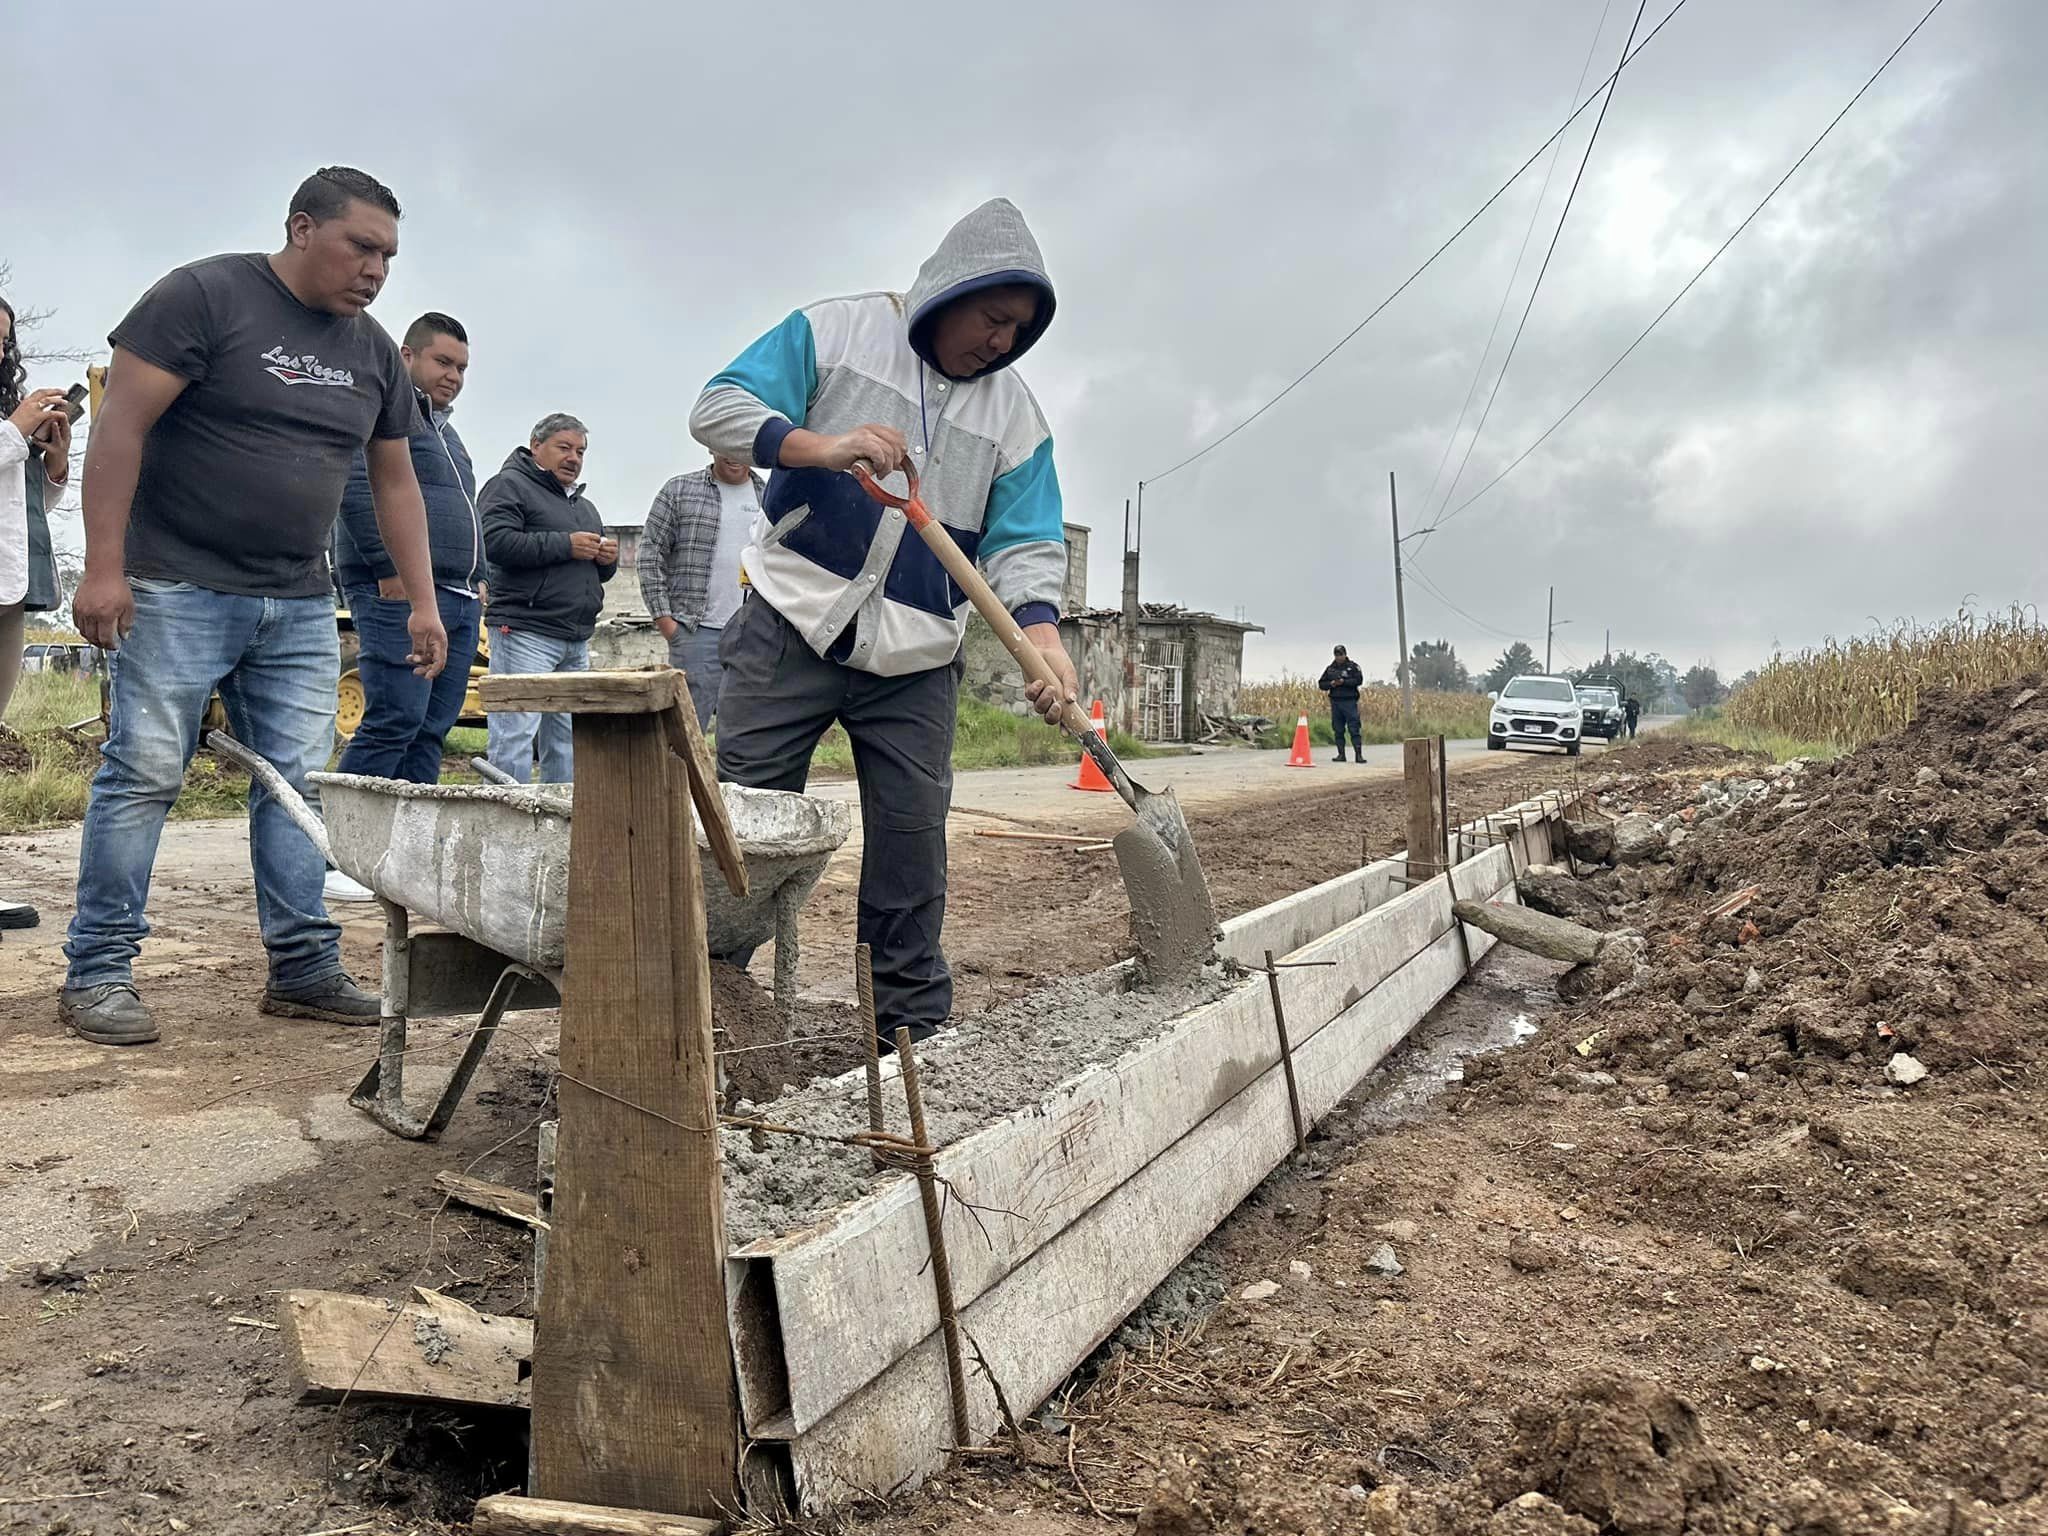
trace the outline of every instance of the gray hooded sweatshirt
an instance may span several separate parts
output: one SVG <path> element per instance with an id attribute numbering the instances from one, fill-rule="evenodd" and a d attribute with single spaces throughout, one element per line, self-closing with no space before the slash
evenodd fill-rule
<path id="1" fill-rule="evenodd" d="M 821 301 L 794 312 L 710 381 L 691 415 L 691 433 L 714 454 L 747 459 L 773 472 L 743 563 L 743 579 L 793 625 L 818 653 L 879 675 L 901 675 L 951 663 L 961 644 L 970 605 L 899 511 L 875 504 L 848 474 L 820 469 L 787 470 L 777 466 L 782 440 L 796 427 L 833 435 L 870 422 L 893 426 L 908 438 L 927 507 L 986 576 L 1019 624 L 1057 621 L 1065 571 L 1063 517 L 1050 431 L 1029 389 L 1011 366 L 1043 333 L 1054 312 L 1054 294 L 1036 243 L 1014 205 L 996 198 L 960 219 L 923 266 L 909 294 L 871 293 Z M 939 369 L 929 339 L 940 312 L 951 302 L 986 288 L 1019 284 L 1038 289 L 1039 311 L 1008 354 L 970 379 L 951 379 Z"/>

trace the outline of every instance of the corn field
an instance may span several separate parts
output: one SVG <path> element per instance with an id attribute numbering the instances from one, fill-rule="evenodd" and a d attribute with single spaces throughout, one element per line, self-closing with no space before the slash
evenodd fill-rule
<path id="1" fill-rule="evenodd" d="M 1905 726 L 1913 717 L 1923 689 L 1988 690 L 2031 675 L 2048 673 L 2048 631 L 2030 609 L 2016 606 L 2001 615 L 1979 615 L 1964 609 L 1953 620 L 1929 627 L 1907 622 L 1841 643 L 1830 637 L 1822 647 L 1790 657 L 1775 657 L 1732 695 L 1725 714 L 1737 725 L 1853 749 Z"/>
<path id="2" fill-rule="evenodd" d="M 1463 739 L 1485 736 L 1490 703 L 1485 695 L 1417 690 L 1414 694 L 1415 719 L 1412 731 L 1403 726 L 1399 688 L 1372 685 L 1361 690 L 1359 706 L 1363 732 L 1370 740 L 1395 741 L 1406 735 L 1443 735 Z M 1243 685 L 1239 692 L 1238 713 L 1267 716 L 1291 733 L 1297 717 L 1305 712 L 1313 724 L 1327 724 L 1328 699 L 1308 677 L 1283 673 L 1278 680 Z"/>

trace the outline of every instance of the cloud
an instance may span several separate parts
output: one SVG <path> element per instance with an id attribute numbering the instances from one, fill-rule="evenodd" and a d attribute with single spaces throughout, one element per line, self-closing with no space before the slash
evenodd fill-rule
<path id="1" fill-rule="evenodd" d="M 17 70 L 17 120 L 66 125 L 58 163 L 9 178 L 4 243 L 20 301 L 57 307 L 50 342 L 91 344 L 164 269 L 208 253 L 273 245 L 289 188 L 315 164 L 353 161 L 388 179 L 407 205 L 401 260 L 378 314 L 393 327 L 429 306 L 460 315 L 475 340 L 475 371 L 457 417 L 480 462 L 495 462 L 545 410 L 571 409 L 591 423 L 591 494 L 611 517 L 637 519 L 662 479 L 701 457 L 683 423 L 700 383 L 792 307 L 827 294 L 901 285 L 960 210 L 1002 192 L 1032 219 L 1061 292 L 1060 319 L 1023 370 L 1052 417 L 1070 519 L 1094 525 L 1093 591 L 1114 593 L 1124 498 L 1253 409 L 1372 309 L 1551 131 L 1591 46 L 1596 81 L 1619 53 L 1629 7 L 1574 6 L 1137 4 L 1049 0 L 1028 16 L 906 0 L 765 23 L 744 9 L 623 3 L 581 11 L 457 0 L 359 30 L 251 0 L 211 5 L 199 87 L 183 11 L 115 0 L 94 13 L 91 111 L 65 71 Z M 2048 100 L 2032 80 L 2048 18 L 2031 0 L 1946 5 L 1794 181 L 1599 395 L 1512 475 L 1425 542 L 1419 563 L 1468 619 L 1411 588 L 1410 633 L 1447 634 L 1469 661 L 1499 652 L 1497 628 L 1538 641 L 1550 585 L 1578 651 L 1611 626 L 1618 644 L 1740 671 L 1767 652 L 1883 615 L 1947 613 L 1964 595 L 2036 597 L 2047 570 L 2031 470 L 2048 328 Z M 1317 664 L 1340 631 L 1371 672 L 1394 667 L 1388 471 L 1414 530 L 1527 227 L 1541 163 L 1425 275 L 1302 388 L 1224 447 L 1146 491 L 1145 597 L 1249 613 L 1253 672 Z M 1698 0 L 1626 70 L 1518 352 L 1456 495 L 1468 498 L 1553 421 L 1705 259 L 1920 14 L 1924 0 Z M 1594 114 L 1568 134 L 1505 323 L 1517 319 Z"/>

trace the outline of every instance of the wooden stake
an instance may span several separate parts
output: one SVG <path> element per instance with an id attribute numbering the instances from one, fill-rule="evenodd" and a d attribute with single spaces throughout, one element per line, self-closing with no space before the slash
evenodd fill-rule
<path id="1" fill-rule="evenodd" d="M 1447 766 L 1444 737 L 1439 735 L 1433 739 L 1437 768 L 1438 808 L 1440 835 L 1448 837 L 1440 830 L 1449 824 L 1450 813 L 1448 797 Z M 1455 909 L 1458 899 L 1454 871 L 1458 858 L 1458 850 L 1447 850 L 1444 871 L 1448 891 Z M 1469 936 L 1463 924 L 1457 924 L 1457 930 L 1462 960 L 1466 969 L 1470 970 L 1473 964 Z"/>
<path id="2" fill-rule="evenodd" d="M 578 803 L 571 827 L 567 941 L 561 1009 L 558 1148 L 546 1285 L 541 1290 L 532 1382 L 533 1492 L 537 1497 L 713 1517 L 738 1505 L 739 1412 L 727 1317 L 716 1082 L 703 895 L 685 767 L 669 753 L 662 716 L 678 698 L 676 673 L 646 672 L 489 679 L 484 707 L 573 711 Z"/>
<path id="3" fill-rule="evenodd" d="M 927 1236 L 947 1367 L 954 1445 L 964 1449 L 970 1442 L 966 1387 L 958 1321 L 931 1156 L 927 1153 L 918 1156 L 917 1176 Z M 908 1029 L 900 1026 L 894 1033 L 901 1066 L 913 1138 L 920 1147 L 929 1147 L 919 1078 Z"/>
<path id="4" fill-rule="evenodd" d="M 870 1131 L 880 1133 L 885 1129 L 879 1054 L 879 1036 L 873 992 L 871 946 L 859 943 L 856 947 L 856 985 L 858 1001 L 858 1022 L 865 1039 L 867 1106 Z M 876 1169 L 884 1166 L 884 1158 L 879 1148 L 871 1148 L 871 1158 Z"/>
<path id="5" fill-rule="evenodd" d="M 1264 954 L 1266 972 L 1268 976 L 1273 1014 L 1289 1101 L 1297 1155 L 1306 1155 L 1306 1134 L 1289 1036 L 1286 1025 L 1278 974 L 1274 953 L 1268 949 Z"/>
<path id="6" fill-rule="evenodd" d="M 1437 770 L 1433 760 L 1434 738 L 1411 738 L 1404 742 L 1404 776 L 1407 793 L 1408 829 L 1408 872 L 1411 878 L 1426 878 L 1444 858 L 1445 842 L 1437 809 Z"/>

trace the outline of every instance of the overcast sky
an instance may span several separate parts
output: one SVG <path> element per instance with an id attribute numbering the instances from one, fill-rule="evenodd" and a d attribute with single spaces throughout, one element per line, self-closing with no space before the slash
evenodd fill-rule
<path id="1" fill-rule="evenodd" d="M 470 328 L 475 364 L 456 419 L 480 467 L 492 469 L 543 412 L 569 409 L 590 423 L 589 492 L 611 521 L 638 522 L 662 479 L 703 462 L 685 420 L 703 380 L 795 305 L 832 294 L 904 286 L 955 216 L 992 194 L 1013 198 L 1037 232 L 1061 299 L 1057 322 L 1022 368 L 1053 423 L 1069 519 L 1094 527 L 1091 599 L 1114 603 L 1124 498 L 1268 399 L 1404 279 L 1562 120 L 1590 49 L 1589 89 L 1613 67 L 1636 9 L 1625 0 L 1432 3 L 1042 3 L 1032 7 L 444 3 L 393 14 L 255 4 L 116 4 L 55 18 L 57 58 L 10 70 L 17 149 L 0 175 L 0 244 L 15 304 L 58 311 L 33 342 L 90 348 L 163 270 L 217 251 L 275 249 L 290 189 L 320 163 L 355 163 L 390 183 L 406 207 L 400 261 L 374 312 L 395 334 L 422 308 L 448 309 Z M 1411 584 L 1410 639 L 1447 635 L 1476 670 L 1516 635 L 1542 650 L 1545 586 L 1557 585 L 1561 663 L 1597 657 L 1603 640 L 1737 673 L 1768 655 L 1888 619 L 2038 598 L 2045 573 L 2038 471 L 2048 259 L 2048 94 L 2037 88 L 2048 14 L 2035 0 L 1949 0 L 1833 136 L 1626 366 L 1525 465 L 1427 541 L 1420 569 L 1468 618 Z M 1319 668 L 1335 640 L 1383 676 L 1395 662 L 1386 475 L 1398 475 L 1405 527 L 1417 528 L 1543 186 L 1546 157 L 1390 309 L 1264 419 L 1146 493 L 1144 595 L 1261 622 L 1248 672 Z M 1622 78 L 1520 346 L 1455 498 L 1469 497 L 1530 443 L 1661 308 L 1909 29 L 1927 0 L 1691 0 Z M 1472 432 L 1598 110 L 1568 133 L 1464 433 Z M 1649 0 L 1645 33 L 1674 1 Z"/>

